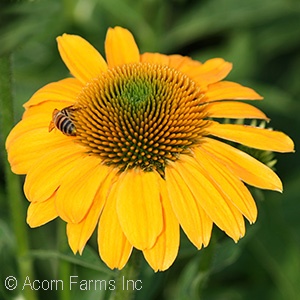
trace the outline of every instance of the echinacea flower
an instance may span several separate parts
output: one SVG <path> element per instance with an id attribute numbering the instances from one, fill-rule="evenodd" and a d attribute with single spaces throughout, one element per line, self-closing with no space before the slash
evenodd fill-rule
<path id="1" fill-rule="evenodd" d="M 180 55 L 165 55 L 157 53 L 140 53 L 132 34 L 126 29 L 118 27 L 108 30 L 105 45 L 106 60 L 85 40 L 78 36 L 65 34 L 57 38 L 60 55 L 74 77 L 51 83 L 38 90 L 24 106 L 25 110 L 22 120 L 13 128 L 7 139 L 6 147 L 13 172 L 26 175 L 24 190 L 29 202 L 27 221 L 31 227 L 40 226 L 58 217 L 66 222 L 69 245 L 74 253 L 81 253 L 97 226 L 99 251 L 102 260 L 111 268 L 123 268 L 130 256 L 133 247 L 142 251 L 146 260 L 155 271 L 168 269 L 178 255 L 180 227 L 198 249 L 209 244 L 213 223 L 236 242 L 245 234 L 244 216 L 250 223 L 256 222 L 257 214 L 256 204 L 244 183 L 263 189 L 282 191 L 281 181 L 272 170 L 252 157 L 228 144 L 226 140 L 245 145 L 252 148 L 281 152 L 292 152 L 294 147 L 292 140 L 283 133 L 248 125 L 222 124 L 218 118 L 269 120 L 263 112 L 249 104 L 243 103 L 236 100 L 259 100 L 263 98 L 253 90 L 236 83 L 223 80 L 233 66 L 219 57 L 202 63 Z"/>

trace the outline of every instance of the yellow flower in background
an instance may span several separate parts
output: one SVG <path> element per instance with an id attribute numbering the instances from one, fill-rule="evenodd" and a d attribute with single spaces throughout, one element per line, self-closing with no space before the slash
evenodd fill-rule
<path id="1" fill-rule="evenodd" d="M 247 154 L 227 144 L 223 140 L 233 141 L 253 148 L 282 152 L 292 152 L 294 147 L 292 140 L 283 133 L 253 126 L 218 123 L 217 118 L 244 119 L 268 119 L 264 113 L 251 105 L 235 101 L 244 99 L 261 100 L 261 96 L 251 89 L 230 81 L 223 81 L 233 66 L 219 57 L 202 63 L 180 55 L 166 55 L 155 53 L 140 54 L 132 34 L 126 29 L 118 27 L 108 30 L 105 45 L 106 60 L 85 40 L 78 36 L 65 34 L 57 38 L 60 55 L 73 76 L 47 85 L 37 91 L 25 105 L 25 111 L 22 119 L 9 134 L 6 145 L 9 159 L 13 172 L 26 175 L 24 190 L 29 203 L 27 222 L 32 227 L 40 226 L 58 217 L 67 222 L 67 233 L 69 244 L 74 253 L 81 253 L 97 226 L 99 251 L 102 260 L 111 268 L 123 268 L 130 256 L 133 247 L 142 251 L 146 260 L 155 271 L 168 269 L 178 255 L 180 226 L 190 240 L 198 249 L 209 244 L 213 222 L 236 242 L 245 234 L 244 216 L 251 223 L 255 222 L 257 215 L 256 205 L 244 183 L 263 189 L 282 191 L 281 181 L 271 169 Z"/>

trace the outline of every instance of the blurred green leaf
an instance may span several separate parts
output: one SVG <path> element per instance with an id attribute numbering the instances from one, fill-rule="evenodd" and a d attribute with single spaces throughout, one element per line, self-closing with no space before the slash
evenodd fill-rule
<path id="1" fill-rule="evenodd" d="M 51 6 L 47 1 L 25 1 L 23 2 L 15 2 L 8 6 L 2 9 L 0 16 L 2 20 L 0 28 L 0 55 L 11 52 L 29 39 L 38 35 L 52 24 L 58 24 L 59 18 L 56 18 L 56 23 L 53 22 L 55 14 L 59 13 L 59 4 L 55 0 Z"/>
<path id="2" fill-rule="evenodd" d="M 276 114 L 275 113 L 289 118 L 296 113 L 298 116 L 298 112 L 300 112 L 300 101 L 296 102 L 288 91 L 286 91 L 274 85 L 260 84 L 256 83 L 256 88 L 259 92 L 264 97 L 264 101 L 256 102 L 255 106 L 259 107 L 263 110 Z"/>
<path id="3" fill-rule="evenodd" d="M 0 277 L 0 282 L 4 283 L 7 276 L 16 276 L 18 273 L 18 269 L 16 259 L 17 261 L 15 247 L 16 247 L 15 238 L 11 229 L 8 224 L 0 219 L 0 264 L 1 268 Z M 0 292 L 0 298 L 3 297 L 2 299 L 6 299 L 9 297 L 15 296 L 16 292 L 11 292 L 4 288 L 3 284 L 1 283 Z"/>
<path id="4" fill-rule="evenodd" d="M 226 237 L 226 239 L 217 245 L 216 244 L 216 249 L 214 254 L 213 261 L 211 268 L 211 272 L 217 272 L 222 270 L 236 262 L 240 255 L 241 255 L 242 247 L 243 244 L 241 240 L 238 245 L 231 240 L 231 239 Z"/>
<path id="5" fill-rule="evenodd" d="M 261 241 L 254 239 L 253 245 L 253 249 L 255 253 L 270 277 L 271 277 L 276 287 L 276 291 L 271 291 L 272 299 L 285 299 L 290 300 L 297 299 L 297 294 L 298 296 L 300 291 L 299 282 L 299 277 L 298 273 L 300 265 L 299 248 L 296 248 L 291 245 L 285 245 L 286 251 L 286 255 L 281 255 L 279 258 L 275 251 L 269 251 L 271 250 L 268 245 Z"/>
<path id="6" fill-rule="evenodd" d="M 115 272 L 109 270 L 107 266 L 102 263 L 98 255 L 96 255 L 94 251 L 86 245 L 83 255 L 79 256 L 79 255 L 75 256 L 72 252 L 65 254 L 52 250 L 32 250 L 30 254 L 32 256 L 39 259 L 44 259 L 55 258 L 70 262 L 70 263 L 86 268 L 100 272 L 107 275 L 113 275 L 114 273 Z"/>
<path id="7" fill-rule="evenodd" d="M 281 0 L 254 0 L 250 1 L 230 0 L 211 0 L 213 1 L 197 2 L 187 10 L 173 26 L 165 37 L 163 41 L 167 49 L 171 46 L 174 47 L 178 47 L 191 42 L 199 38 L 225 30 L 239 28 L 239 29 L 251 26 L 256 26 L 261 25 L 269 21 L 289 14 L 296 9 L 292 2 Z M 299 5 L 295 7 L 299 9 Z"/>
<path id="8" fill-rule="evenodd" d="M 269 26 L 261 27 L 259 31 L 257 31 L 257 40 L 259 49 L 265 57 L 271 59 L 275 56 L 282 53 L 288 53 L 291 49 L 299 47 L 300 43 L 299 39 L 300 33 L 300 17 L 299 19 L 300 7 L 296 7 L 289 13 L 288 17 L 283 15 L 275 22 L 269 24 Z"/>
<path id="9" fill-rule="evenodd" d="M 3 221 L 0 218 L 0 253 L 3 254 L 12 252 L 12 250 L 15 245 L 15 241 L 12 230 L 8 227 L 7 223 Z M 0 255 L 1 258 L 3 256 L 1 255 Z"/>
<path id="10" fill-rule="evenodd" d="M 201 270 L 201 263 L 199 260 L 199 255 L 189 261 L 189 262 L 184 268 L 178 279 L 176 287 L 173 287 L 173 292 L 168 299 L 182 300 L 180 299 L 200 299 L 200 288 L 205 285 L 209 275 L 209 269 Z"/>

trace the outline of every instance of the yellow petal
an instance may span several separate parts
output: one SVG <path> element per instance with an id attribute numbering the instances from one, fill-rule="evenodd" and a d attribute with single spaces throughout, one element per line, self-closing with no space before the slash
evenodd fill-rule
<path id="1" fill-rule="evenodd" d="M 76 100 L 76 98 L 83 86 L 81 82 L 74 78 L 67 78 L 62 80 L 48 84 L 40 89 L 31 97 L 29 101 L 24 104 L 25 109 L 31 106 L 37 105 L 43 102 L 51 100 L 59 100 L 69 103 L 65 106 L 71 106 Z"/>
<path id="2" fill-rule="evenodd" d="M 52 196 L 45 201 L 41 202 L 31 202 L 28 208 L 27 215 L 27 222 L 31 228 L 37 227 L 49 222 L 54 219 L 58 216 L 57 213 L 55 205 L 55 194 L 52 195 Z"/>
<path id="3" fill-rule="evenodd" d="M 140 58 L 141 62 L 148 62 L 163 65 L 169 65 L 169 56 L 158 53 L 143 53 Z"/>
<path id="4" fill-rule="evenodd" d="M 180 160 L 176 161 L 176 169 L 185 183 L 189 188 L 195 198 L 212 221 L 229 236 L 236 241 L 245 234 L 244 220 L 241 214 L 231 203 L 226 194 L 222 193 L 222 187 L 218 186 L 214 180 L 210 175 L 209 170 L 205 170 L 201 165 L 197 163 L 195 159 L 186 155 L 182 155 Z"/>
<path id="5" fill-rule="evenodd" d="M 49 100 L 42 102 L 39 104 L 32 106 L 25 110 L 22 117 L 22 121 L 27 118 L 34 118 L 39 115 L 43 115 L 44 120 L 43 121 L 43 125 L 47 130 L 48 134 L 49 132 L 49 124 L 52 119 L 52 115 L 55 108 L 56 109 L 60 110 L 74 104 L 74 102 L 62 100 Z"/>
<path id="6" fill-rule="evenodd" d="M 221 80 L 227 76 L 231 70 L 232 68 L 232 64 L 223 60 L 223 59 L 219 58 L 215 58 L 207 61 L 201 65 L 197 67 L 189 69 L 187 73 L 191 79 L 195 80 L 201 87 L 207 87 L 209 84 L 217 82 Z"/>
<path id="7" fill-rule="evenodd" d="M 151 172 L 145 172 L 139 169 L 133 169 L 125 172 L 119 177 L 117 185 L 117 210 L 119 221 L 124 233 L 131 244 L 136 248 L 142 250 L 153 247 L 154 244 L 158 236 L 162 232 L 163 226 L 163 222 L 162 209 L 160 199 L 160 194 L 158 180 L 160 179 L 158 174 Z"/>
<path id="8" fill-rule="evenodd" d="M 19 126 L 18 131 L 9 134 L 11 140 L 19 135 L 24 134 L 30 135 L 32 130 L 39 128 L 43 128 L 45 130 L 46 140 L 49 136 L 49 123 L 51 122 L 54 109 L 61 109 L 66 107 L 71 105 L 69 104 L 74 104 L 74 102 L 62 100 L 46 100 L 48 101 L 41 102 L 26 109 L 23 115 L 22 120 L 18 123 L 16 127 Z M 62 135 L 60 131 L 60 135 Z"/>
<path id="9" fill-rule="evenodd" d="M 105 42 L 105 49 L 106 57 L 109 67 L 113 67 L 119 65 L 130 63 L 138 63 L 140 60 L 139 50 L 134 39 L 133 35 L 126 29 L 119 27 L 109 28 L 107 34 Z"/>
<path id="10" fill-rule="evenodd" d="M 244 152 L 241 151 L 229 145 L 219 141 L 209 138 L 205 138 L 201 144 L 201 148 L 205 150 L 210 155 L 215 159 L 218 160 L 232 171 L 239 178 L 248 184 L 260 188 L 273 190 L 282 191 L 282 184 L 279 178 L 270 168 L 265 165 Z"/>
<path id="11" fill-rule="evenodd" d="M 33 165 L 36 165 L 36 163 L 45 152 L 45 149 L 50 150 L 49 151 L 57 148 L 59 144 L 59 137 L 55 140 L 49 140 L 37 139 L 40 137 L 44 137 L 44 130 L 40 129 L 34 131 L 32 135 L 28 138 L 24 135 L 14 141 L 14 143 L 7 146 L 8 155 L 8 159 L 10 163 L 12 171 L 17 174 L 26 174 L 30 169 Z M 30 143 L 30 140 L 33 140 L 33 143 Z"/>
<path id="12" fill-rule="evenodd" d="M 59 147 L 73 140 L 75 138 L 65 136 L 58 130 L 53 130 L 50 134 L 48 129 L 53 109 L 57 106 L 55 103 L 59 103 L 61 106 L 61 102 L 44 102 L 38 105 L 30 107 L 27 111 L 28 112 L 27 116 L 14 127 L 8 136 L 6 142 L 6 147 L 8 154 L 8 159 L 11 165 L 13 172 L 19 174 L 26 174 L 33 165 L 36 165 L 36 161 L 45 154 L 45 148 L 48 151 L 54 150 Z"/>
<path id="13" fill-rule="evenodd" d="M 208 86 L 208 90 L 205 93 L 206 96 L 205 101 L 207 102 L 219 100 L 226 100 L 224 99 L 231 100 L 260 100 L 264 98 L 259 95 L 253 89 L 246 87 L 234 82 L 224 81 L 220 81 L 222 82 L 216 82 Z"/>
<path id="14" fill-rule="evenodd" d="M 294 143 L 288 136 L 281 132 L 266 129 L 244 125 L 230 124 L 220 124 L 216 122 L 211 122 L 211 125 L 206 128 L 207 133 L 215 136 L 246 145 L 246 146 L 263 150 L 267 150 L 279 152 L 292 152 L 294 149 Z"/>
<path id="15" fill-rule="evenodd" d="M 36 160 L 29 170 L 25 180 L 24 189 L 25 194 L 28 200 L 34 202 L 47 200 L 58 188 L 60 184 L 61 180 L 65 173 L 69 171 L 73 167 L 77 160 L 81 158 L 82 154 L 82 149 L 75 144 L 69 142 L 65 144 L 60 147 L 55 148 L 51 150 L 47 149 L 47 150 L 43 156 L 41 156 L 39 160 Z"/>
<path id="16" fill-rule="evenodd" d="M 99 217 L 106 201 L 106 195 L 112 183 L 112 181 L 116 175 L 116 172 L 109 170 L 110 171 L 107 176 L 103 181 L 98 190 L 94 198 L 94 200 L 87 214 L 84 219 L 80 222 L 76 224 L 72 223 L 67 223 L 67 232 L 68 240 L 70 247 L 75 255 L 78 251 L 81 254 L 88 240 L 91 236 L 94 231 L 99 219 Z"/>
<path id="17" fill-rule="evenodd" d="M 62 177 L 60 184 L 60 186 L 57 192 L 56 202 L 56 206 L 59 216 L 68 223 L 79 223 L 86 215 L 92 204 L 99 187 L 106 176 L 108 167 L 101 165 L 101 160 L 94 156 L 85 156 L 76 160 L 69 172 Z"/>
<path id="18" fill-rule="evenodd" d="M 202 63 L 198 61 L 193 60 L 189 57 L 187 56 L 183 56 L 175 54 L 176 55 L 169 55 L 169 66 L 184 73 L 187 73 L 193 69 L 202 65 Z"/>
<path id="19" fill-rule="evenodd" d="M 145 258 L 154 271 L 157 272 L 158 270 L 163 271 L 167 269 L 171 266 L 175 259 L 177 255 L 179 246 L 179 239 L 180 235 L 179 228 L 179 224 L 171 206 L 170 200 L 166 188 L 164 180 L 160 180 L 161 202 L 162 202 L 164 226 L 162 231 L 153 247 L 149 249 L 145 249 L 143 252 Z"/>
<path id="20" fill-rule="evenodd" d="M 133 246 L 129 242 L 124 234 L 119 222 L 116 208 L 117 206 L 116 202 L 117 200 L 116 185 L 112 185 L 107 198 L 105 206 L 101 215 L 98 227 L 98 243 L 99 253 L 102 260 L 112 269 L 116 268 L 121 269 L 125 266 L 131 254 Z"/>
<path id="21" fill-rule="evenodd" d="M 79 36 L 75 35 L 64 34 L 57 38 L 58 47 L 61 57 L 73 76 L 74 76 L 84 84 L 94 78 L 98 76 L 103 72 L 107 70 L 107 65 L 105 61 L 99 52 L 88 42 L 84 39 Z"/>
<path id="22" fill-rule="evenodd" d="M 27 114 L 25 118 L 24 116 L 21 121 L 14 127 L 8 136 L 6 142 L 6 146 L 8 147 L 18 138 L 24 134 L 30 137 L 32 132 L 36 129 L 43 129 L 49 138 L 48 126 L 52 118 L 52 113 L 54 109 L 59 102 L 53 101 L 55 102 L 45 102 L 39 105 L 31 107 L 27 110 Z M 46 140 L 46 135 L 45 138 Z"/>
<path id="23" fill-rule="evenodd" d="M 7 145 L 15 139 L 24 134 L 30 136 L 33 130 L 38 129 L 44 129 L 46 135 L 45 138 L 46 139 L 50 136 L 48 128 L 49 124 L 52 119 L 52 114 L 55 109 L 61 109 L 71 104 L 70 102 L 64 101 L 57 101 L 59 100 L 54 101 L 50 101 L 46 101 L 30 107 L 24 112 L 22 119 L 13 129 L 10 133 L 7 139 L 6 143 Z"/>
<path id="24" fill-rule="evenodd" d="M 211 235 L 212 225 L 212 221 L 205 212 L 200 204 L 201 199 L 196 199 L 190 190 L 189 183 L 184 181 L 177 167 L 177 161 L 176 164 L 169 165 L 166 169 L 166 185 L 173 210 L 182 228 L 192 243 L 199 249 L 203 246 L 202 245 L 206 246 L 209 242 Z"/>
<path id="25" fill-rule="evenodd" d="M 218 186 L 220 186 L 222 191 L 230 200 L 233 204 L 251 223 L 255 222 L 257 215 L 257 210 L 256 205 L 249 190 L 245 186 L 240 180 L 240 179 L 233 174 L 225 165 L 221 164 L 218 160 L 214 159 L 208 155 L 206 151 L 203 151 L 201 147 L 194 149 L 195 155 L 199 164 L 201 164 L 209 173 Z"/>
<path id="26" fill-rule="evenodd" d="M 249 104 L 237 102 L 225 101 L 227 102 L 216 102 L 210 103 L 205 106 L 205 111 L 207 111 L 209 117 L 222 118 L 240 118 L 242 119 L 251 118 L 269 120 L 265 114 L 260 110 L 253 106 Z"/>

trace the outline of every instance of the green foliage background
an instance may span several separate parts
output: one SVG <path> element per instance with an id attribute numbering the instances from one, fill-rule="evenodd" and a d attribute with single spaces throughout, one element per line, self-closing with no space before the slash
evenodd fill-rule
<path id="1" fill-rule="evenodd" d="M 297 145 L 300 141 L 300 0 L 141 0 L 44 0 L 18 1 L 0 0 L 0 57 L 10 56 L 12 60 L 13 98 L 15 124 L 19 121 L 23 112 L 22 104 L 28 100 L 35 91 L 46 84 L 70 76 L 59 56 L 55 38 L 65 32 L 83 36 L 103 54 L 103 45 L 107 28 L 118 25 L 128 28 L 135 36 L 141 52 L 180 53 L 201 61 L 215 57 L 221 57 L 232 62 L 234 67 L 228 79 L 252 87 L 265 97 L 264 101 L 256 103 L 271 119 L 270 126 L 291 136 Z M 252 190 L 259 209 L 258 221 L 252 226 L 247 224 L 247 234 L 237 245 L 215 227 L 213 240 L 207 249 L 197 251 L 183 235 L 179 255 L 173 266 L 165 272 L 155 274 L 144 262 L 139 277 L 143 283 L 143 289 L 136 293 L 135 299 L 207 299 L 211 300 L 232 299 L 279 299 L 290 300 L 299 299 L 300 289 L 300 198 L 300 160 L 297 152 L 293 154 L 276 154 L 277 161 L 276 170 L 284 183 L 284 194 Z M 63 223 L 57 220 L 40 228 L 30 229 L 26 223 L 26 210 L 28 203 L 25 198 L 22 203 L 24 226 L 29 235 L 30 253 L 34 262 L 35 277 L 42 280 L 58 279 L 65 274 L 77 275 L 81 279 L 110 279 L 111 275 L 102 264 L 95 249 L 95 240 L 91 240 L 82 257 L 73 255 L 67 246 Z M 24 258 L 17 256 L 18 241 L 14 234 L 12 220 L 15 212 L 10 209 L 3 169 L 6 158 L 4 147 L 5 137 L 1 128 L 0 197 L 0 299 L 15 299 L 22 290 L 8 291 L 4 286 L 5 277 L 11 275 L 18 277 L 18 262 Z M 82 291 L 77 289 L 70 292 L 36 291 L 37 299 L 108 299 L 108 292 Z"/>

